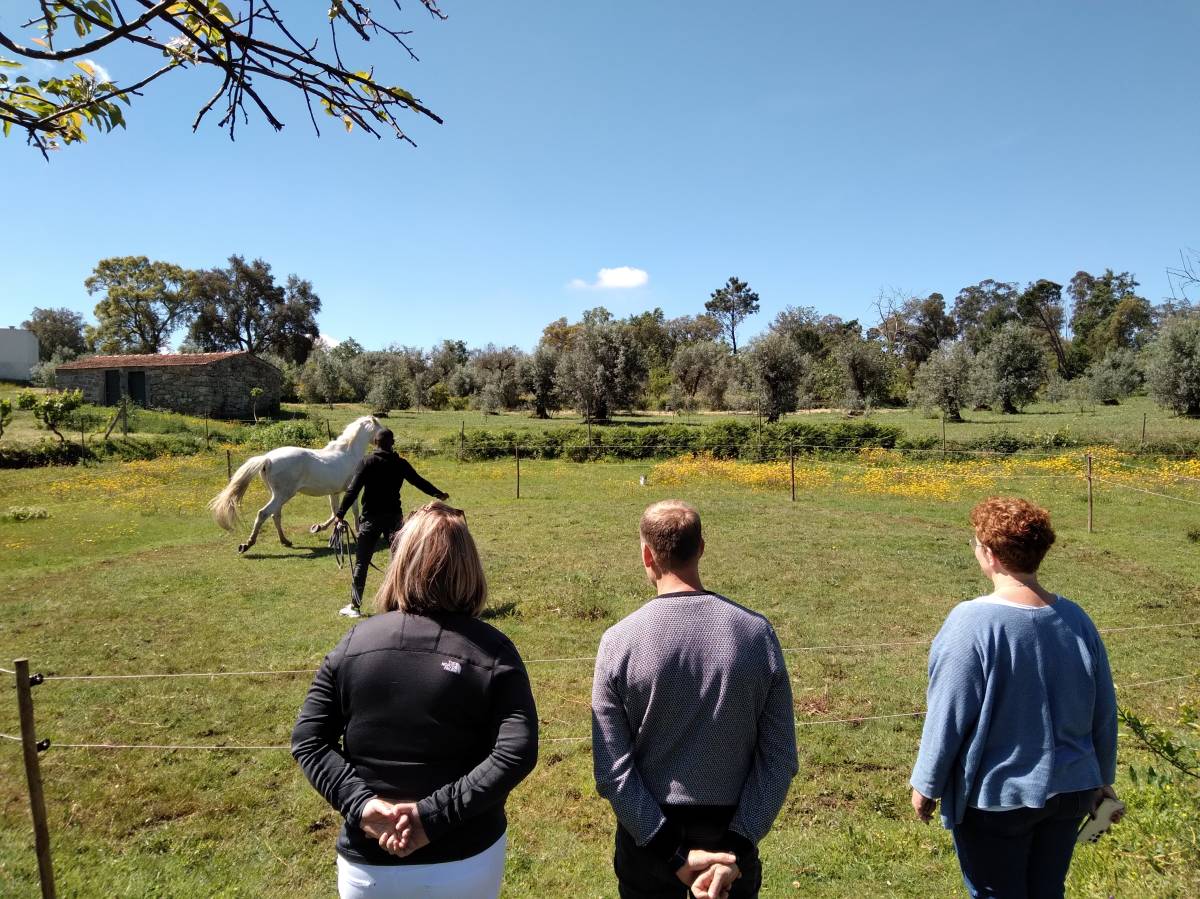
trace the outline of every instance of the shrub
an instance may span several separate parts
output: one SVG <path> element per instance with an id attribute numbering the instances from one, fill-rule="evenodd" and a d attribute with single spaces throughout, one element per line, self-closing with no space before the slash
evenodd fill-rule
<path id="1" fill-rule="evenodd" d="M 148 460 L 170 455 L 194 455 L 206 449 L 205 440 L 201 437 L 186 435 L 157 435 L 150 437 L 115 438 L 103 441 L 91 447 L 93 458 L 122 461 Z"/>
<path id="2" fill-rule="evenodd" d="M 22 522 L 49 518 L 49 512 L 44 508 L 28 506 L 16 506 L 8 508 L 1 518 L 6 521 L 15 522 Z"/>
<path id="3" fill-rule="evenodd" d="M 66 423 L 70 415 L 83 405 L 82 391 L 76 390 L 44 395 L 38 399 L 33 408 L 33 412 L 38 421 L 55 434 L 61 442 L 65 442 L 65 437 L 58 429 L 58 425 Z"/>
<path id="4" fill-rule="evenodd" d="M 1035 442 L 1026 436 L 997 429 L 974 441 L 969 448 L 1007 454 L 1015 453 L 1023 449 L 1029 449 L 1035 446 Z"/>
<path id="5" fill-rule="evenodd" d="M 295 419 L 263 424 L 251 425 L 239 430 L 234 436 L 235 440 L 248 449 L 264 452 L 283 446 L 315 447 L 324 446 L 327 441 L 327 434 L 313 420 Z"/>
<path id="6" fill-rule="evenodd" d="M 36 444 L 14 447 L 0 447 L 0 469 L 9 469 L 39 467 L 53 465 L 73 465 L 81 461 L 96 458 L 92 448 L 85 449 L 76 443 L 66 443 L 44 440 Z"/>

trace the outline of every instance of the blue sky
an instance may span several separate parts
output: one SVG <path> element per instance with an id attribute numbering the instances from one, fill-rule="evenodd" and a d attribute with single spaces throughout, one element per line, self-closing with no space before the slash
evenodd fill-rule
<path id="1" fill-rule="evenodd" d="M 786 304 L 867 319 L 881 288 L 947 295 L 984 278 L 1069 280 L 1076 270 L 1132 270 L 1155 303 L 1170 292 L 1165 271 L 1183 247 L 1200 247 L 1200 118 L 1198 114 L 1200 8 L 1190 2 L 800 2 L 724 3 L 675 0 L 546 3 L 444 0 L 449 21 L 438 23 L 406 4 L 419 64 L 377 41 L 358 57 L 444 115 L 445 126 L 412 120 L 418 148 L 326 127 L 317 139 L 297 98 L 279 96 L 275 108 L 288 127 L 279 135 L 257 120 L 231 142 L 212 122 L 191 133 L 193 113 L 216 85 L 209 73 L 178 73 L 158 84 L 128 112 L 129 129 L 56 153 L 49 164 L 15 137 L 0 143 L 0 186 L 4 209 L 0 256 L 0 325 L 20 323 L 34 305 L 92 309 L 82 281 L 102 256 L 142 254 L 195 267 L 219 265 L 235 251 L 311 280 L 323 301 L 321 331 L 375 348 L 394 342 L 429 346 L 446 337 L 533 347 L 545 323 L 601 304 L 620 316 L 659 305 L 670 315 L 701 312 L 710 292 L 736 273 L 761 294 L 763 311 L 747 328 L 758 331 Z M 640 287 L 592 287 L 601 268 L 644 270 Z M 96 55 L 116 78 L 146 71 L 134 56 Z M 4 10 L 0 26 L 11 33 L 15 16 Z"/>

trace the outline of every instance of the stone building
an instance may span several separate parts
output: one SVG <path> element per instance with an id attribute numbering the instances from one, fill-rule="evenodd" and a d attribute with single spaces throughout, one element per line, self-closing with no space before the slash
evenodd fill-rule
<path id="1" fill-rule="evenodd" d="M 244 351 L 218 353 L 91 356 L 57 366 L 56 385 L 63 390 L 80 389 L 88 402 L 100 405 L 117 405 L 125 394 L 134 402 L 145 407 L 231 419 L 250 419 L 254 410 L 259 415 L 271 415 L 279 410 L 283 374 L 274 366 Z M 261 388 L 262 393 L 254 403 L 250 394 L 253 387 Z"/>

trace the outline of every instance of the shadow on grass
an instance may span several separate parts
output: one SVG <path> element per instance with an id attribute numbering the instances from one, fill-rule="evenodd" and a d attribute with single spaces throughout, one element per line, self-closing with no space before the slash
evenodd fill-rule
<path id="1" fill-rule="evenodd" d="M 515 617 L 520 616 L 515 602 L 509 601 L 492 606 L 488 606 L 484 608 L 480 614 L 480 618 L 487 620 L 491 620 Z"/>
<path id="2" fill-rule="evenodd" d="M 247 559 L 280 559 L 309 561 L 331 557 L 335 551 L 326 545 L 309 547 L 296 547 L 290 550 L 284 548 L 275 552 L 257 552 L 252 549 L 240 557 Z"/>

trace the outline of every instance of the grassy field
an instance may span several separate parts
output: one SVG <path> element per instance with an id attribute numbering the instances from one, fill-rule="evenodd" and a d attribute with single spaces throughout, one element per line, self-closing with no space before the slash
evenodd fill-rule
<path id="1" fill-rule="evenodd" d="M 1035 403 L 1019 414 L 1007 415 L 986 410 L 964 412 L 964 422 L 946 424 L 946 436 L 950 443 L 975 441 L 1000 432 L 1033 437 L 1060 435 L 1078 443 L 1109 443 L 1130 450 L 1141 446 L 1145 424 L 1145 442 L 1151 445 L 1183 440 L 1200 441 L 1200 420 L 1181 418 L 1157 406 L 1146 396 L 1126 398 L 1119 406 L 1081 406 L 1077 403 Z M 519 434 L 584 424 L 582 418 L 570 411 L 556 413 L 550 420 L 540 420 L 523 411 L 488 415 L 476 410 L 454 411 L 392 411 L 385 420 L 403 446 L 435 449 L 439 440 L 462 429 L 511 430 Z M 354 418 L 371 412 L 365 404 L 348 403 L 328 405 L 283 404 L 282 416 L 308 418 L 335 435 Z M 755 412 L 700 413 L 681 415 L 663 412 L 644 412 L 614 416 L 613 423 L 638 425 L 671 423 L 697 427 L 723 420 L 757 421 Z M 204 436 L 204 418 L 138 410 L 134 412 L 132 436 L 185 432 Z M 939 437 L 943 432 L 940 418 L 916 409 L 875 409 L 867 419 L 901 428 L 911 437 Z M 3 438 L 9 444 L 28 443 L 54 437 L 37 424 L 31 412 L 17 411 Z M 844 412 L 838 410 L 802 411 L 783 418 L 824 424 L 848 420 Z M 98 422 L 85 436 L 90 444 L 106 431 L 113 409 L 94 409 Z M 207 424 L 215 442 L 235 431 L 238 423 L 211 421 Z M 0 397 L 15 400 L 19 385 L 0 382 Z M 68 439 L 79 441 L 78 432 L 67 432 Z"/>
<path id="2" fill-rule="evenodd" d="M 1168 627 L 1110 632 L 1106 638 L 1118 684 L 1136 684 L 1200 672 L 1200 627 L 1173 626 L 1200 620 L 1199 507 L 1138 493 L 1132 485 L 1200 502 L 1200 482 L 1174 479 L 1185 469 L 1127 469 L 1119 457 L 1102 463 L 1094 535 L 1086 532 L 1086 501 L 1075 458 L 986 466 L 916 464 L 873 452 L 854 465 L 802 466 L 798 501 L 792 504 L 780 466 L 536 462 L 524 464 L 518 501 L 511 463 L 459 464 L 443 457 L 422 460 L 420 470 L 466 508 L 490 577 L 492 621 L 511 636 L 529 663 L 544 739 L 538 770 L 513 794 L 505 897 L 616 896 L 610 865 L 612 813 L 593 791 L 589 742 L 590 662 L 540 660 L 590 657 L 604 629 L 648 598 L 636 555 L 636 517 L 651 500 L 678 495 L 697 504 L 705 518 L 707 585 L 771 617 L 786 648 L 795 697 L 801 770 L 777 826 L 764 845 L 766 896 L 951 895 L 960 888 L 948 832 L 913 821 L 906 783 L 919 737 L 928 639 L 955 602 L 985 591 L 968 546 L 967 510 L 981 494 L 1016 491 L 1052 508 L 1060 540 L 1044 567 L 1046 585 L 1085 604 L 1101 628 Z M 335 612 L 346 600 L 348 581 L 306 526 L 328 512 L 324 500 L 299 498 L 283 512 L 295 549 L 280 548 L 269 526 L 248 558 L 208 519 L 203 505 L 225 482 L 224 455 L 203 455 L 138 463 L 0 472 L 0 507 L 38 505 L 49 518 L 0 522 L 0 665 L 22 655 L 47 675 L 312 669 L 348 626 Z M 61 896 L 314 897 L 333 894 L 336 816 L 310 788 L 284 749 L 219 752 L 67 748 L 71 742 L 270 747 L 285 744 L 310 677 L 302 674 L 135 680 L 50 680 L 35 691 L 39 734 L 57 743 L 42 758 Z M 1132 815 L 1110 838 L 1081 850 L 1071 872 L 1070 895 L 1182 897 L 1200 895 L 1200 788 L 1180 782 L 1165 788 L 1129 781 L 1128 764 L 1143 772 L 1155 761 L 1123 734 L 1120 790 Z M 36 871 L 18 746 L 0 742 L 0 896 L 35 897 Z M 1196 678 L 1124 688 L 1120 700 L 1140 713 L 1167 722 L 1200 699 Z M 0 733 L 16 734 L 15 697 L 7 686 L 0 701 Z M 429 434 L 458 427 L 462 412 L 413 419 Z M 852 723 L 823 723 L 877 714 L 907 716 Z M 252 510 L 264 495 L 258 485 L 247 498 Z"/>

